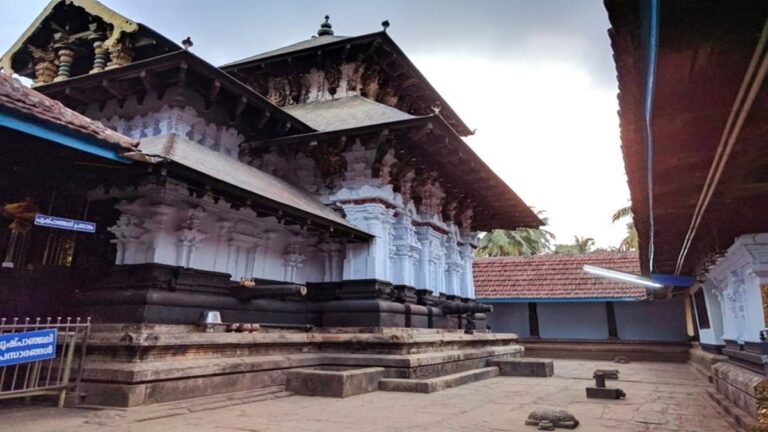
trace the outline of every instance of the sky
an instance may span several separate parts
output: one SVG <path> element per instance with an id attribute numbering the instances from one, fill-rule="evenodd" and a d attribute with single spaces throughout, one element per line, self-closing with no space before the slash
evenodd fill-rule
<path id="1" fill-rule="evenodd" d="M 557 236 L 557 243 L 572 243 L 574 236 L 594 238 L 598 247 L 618 246 L 625 234 L 624 223 L 611 223 L 611 213 L 629 204 L 629 195 L 620 148 L 616 78 L 607 31 L 609 23 L 601 0 L 393 0 L 372 2 L 355 0 L 105 0 L 101 2 L 129 18 L 146 25 L 177 42 L 190 35 L 195 44 L 192 51 L 216 66 L 309 38 L 316 32 L 325 14 L 330 15 L 335 34 L 350 36 L 379 31 L 383 20 L 390 20 L 389 34 L 476 134 L 465 141 L 531 206 L 545 211 L 550 220 L 548 229 Z M 47 0 L 0 0 L 0 52 L 5 52 L 47 4 Z"/>

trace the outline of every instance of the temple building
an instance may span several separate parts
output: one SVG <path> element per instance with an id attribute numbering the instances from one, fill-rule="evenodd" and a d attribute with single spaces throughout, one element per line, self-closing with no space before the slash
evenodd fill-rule
<path id="1" fill-rule="evenodd" d="M 610 32 L 618 76 L 622 147 L 631 194 L 634 219 L 639 235 L 642 273 L 689 279 L 689 283 L 673 288 L 673 295 L 692 296 L 700 343 L 691 353 L 692 358 L 714 381 L 708 393 L 741 427 L 768 431 L 768 343 L 766 337 L 768 314 L 768 220 L 765 216 L 768 191 L 766 136 L 768 94 L 766 87 L 768 27 L 768 2 L 656 2 L 610 1 L 605 2 L 612 27 Z"/>
<path id="2" fill-rule="evenodd" d="M 301 42 L 218 67 L 193 54 L 189 38 L 179 44 L 93 0 L 53 0 L 0 60 L 0 121 L 2 229 L 0 233 L 0 298 L 0 317 L 88 315 L 96 322 L 84 383 L 85 403 L 129 406 L 284 383 L 286 369 L 329 364 L 387 367 L 389 375 L 404 378 L 435 376 L 480 367 L 489 357 L 521 355 L 515 335 L 485 333 L 485 318 L 492 308 L 474 301 L 473 256 L 478 231 L 541 226 L 538 217 L 463 141 L 472 131 L 407 58 L 385 30 L 354 37 L 336 36 L 327 16 L 315 36 Z M 254 323 L 274 330 L 257 333 L 201 333 L 196 324 L 205 310 L 219 312 L 224 323 Z M 33 81 L 31 90 L 9 76 L 14 74 Z"/>

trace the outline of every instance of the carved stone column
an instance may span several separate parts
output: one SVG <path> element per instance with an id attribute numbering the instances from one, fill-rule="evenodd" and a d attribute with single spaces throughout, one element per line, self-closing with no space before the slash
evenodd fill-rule
<path id="1" fill-rule="evenodd" d="M 195 250 L 199 248 L 202 240 L 206 238 L 209 234 L 201 230 L 202 218 L 205 213 L 204 208 L 197 208 L 189 209 L 187 217 L 182 223 L 180 227 L 177 231 L 178 241 L 177 264 L 179 266 L 188 268 L 192 266 L 193 255 Z"/>
<path id="2" fill-rule="evenodd" d="M 58 73 L 58 60 L 54 51 L 50 50 L 46 51 L 38 49 L 32 46 L 28 46 L 31 54 L 35 73 L 35 78 L 33 86 L 50 83 L 55 79 Z"/>
<path id="3" fill-rule="evenodd" d="M 284 270 L 284 281 L 289 282 L 297 282 L 297 270 L 304 265 L 303 264 L 307 257 L 304 252 L 305 246 L 303 243 L 301 238 L 293 238 L 288 244 L 283 255 L 284 263 L 283 262 Z"/>
<path id="4" fill-rule="evenodd" d="M 317 246 L 324 258 L 324 264 L 323 281 L 326 282 L 338 281 L 342 280 L 342 246 L 340 243 L 332 241 L 326 241 Z"/>
<path id="5" fill-rule="evenodd" d="M 214 259 L 214 271 L 227 272 L 228 270 L 228 264 L 229 254 L 228 243 L 231 237 L 234 225 L 234 222 L 229 220 L 220 220 L 216 222 L 217 238 L 217 244 Z"/>
<path id="6" fill-rule="evenodd" d="M 130 42 L 124 38 L 113 43 L 108 49 L 110 59 L 106 68 L 107 70 L 132 63 L 133 57 L 134 54 Z"/>
<path id="7" fill-rule="evenodd" d="M 147 230 L 144 226 L 141 218 L 136 215 L 137 210 L 137 206 L 133 203 L 122 201 L 115 206 L 121 213 L 114 226 L 108 228 L 108 231 L 114 234 L 116 238 L 110 241 L 117 245 L 117 251 L 115 265 L 133 264 L 143 261 L 144 254 L 138 255 L 139 246 L 144 243 L 141 238 L 146 234 Z"/>
<path id="8" fill-rule="evenodd" d="M 107 51 L 103 44 L 103 40 L 96 39 L 93 43 L 94 55 L 94 59 L 93 66 L 89 73 L 95 73 L 100 72 L 105 70 L 107 62 Z"/>
<path id="9" fill-rule="evenodd" d="M 62 81 L 70 78 L 74 61 L 75 51 L 68 45 L 56 46 L 56 52 L 58 59 L 58 72 L 56 78 L 52 81 Z"/>

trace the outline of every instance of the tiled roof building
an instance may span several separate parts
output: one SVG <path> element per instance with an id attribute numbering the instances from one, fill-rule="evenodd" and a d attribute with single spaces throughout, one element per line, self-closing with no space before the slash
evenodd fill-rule
<path id="1" fill-rule="evenodd" d="M 477 298 L 558 299 L 599 299 L 642 299 L 646 297 L 646 288 L 599 277 L 587 273 L 582 269 L 585 264 L 633 274 L 640 273 L 639 260 L 636 252 L 602 252 L 585 254 L 556 254 L 527 257 L 502 257 L 479 259 L 473 264 Z"/>

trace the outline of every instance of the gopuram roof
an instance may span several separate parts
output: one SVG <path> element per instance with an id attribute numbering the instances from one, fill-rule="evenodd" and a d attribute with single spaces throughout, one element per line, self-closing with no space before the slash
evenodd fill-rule
<path id="1" fill-rule="evenodd" d="M 768 2 L 692 1 L 659 2 L 656 43 L 651 36 L 652 13 L 647 3 L 609 0 L 605 2 L 611 24 L 610 34 L 618 77 L 622 150 L 630 189 L 634 220 L 639 236 L 642 272 L 695 275 L 733 243 L 735 237 L 743 234 L 768 231 L 768 175 L 768 153 L 765 145 L 768 120 L 768 93 L 758 70 L 766 68 Z M 649 67 L 652 52 L 657 60 L 655 67 Z"/>
<path id="2" fill-rule="evenodd" d="M 317 65 L 320 58 L 326 63 L 339 60 L 344 61 L 369 62 L 376 71 L 383 86 L 392 86 L 392 92 L 405 95 L 402 99 L 389 97 L 387 92 L 379 92 L 378 101 L 389 99 L 391 104 L 401 110 L 413 115 L 422 115 L 431 114 L 433 105 L 440 105 L 443 117 L 460 136 L 468 136 L 474 133 L 450 106 L 387 33 L 388 22 L 383 23 L 384 27 L 383 31 L 351 37 L 334 35 L 326 16 L 326 22 L 322 24 L 317 36 L 288 46 L 249 57 L 223 65 L 222 69 L 258 89 L 258 83 L 261 74 L 285 67 L 286 63 L 290 63 L 294 69 L 303 63 Z"/>
<path id="3" fill-rule="evenodd" d="M 410 172 L 418 182 L 443 188 L 446 199 L 443 217 L 452 220 L 469 209 L 473 212 L 473 229 L 537 227 L 543 224 L 530 208 L 474 153 L 461 137 L 472 133 L 385 32 L 345 38 L 334 36 L 329 22 L 323 23 L 316 38 L 218 69 L 188 51 L 192 41 L 185 40 L 183 49 L 146 27 L 129 20 L 93 0 L 53 1 L 0 61 L 5 72 L 14 72 L 34 80 L 34 89 L 91 118 L 99 119 L 136 140 L 157 133 L 158 125 L 148 132 L 141 116 L 166 110 L 185 117 L 195 129 L 184 133 L 204 135 L 197 127 L 228 131 L 243 139 L 228 149 L 235 172 L 239 170 L 237 157 L 259 157 L 269 152 L 310 154 L 330 188 L 344 175 L 341 152 L 362 140 L 377 149 L 373 172 L 378 172 L 379 157 L 392 150 L 398 154 L 392 183 L 397 193 L 400 178 Z M 227 176 L 232 182 L 240 179 Z"/>
<path id="4" fill-rule="evenodd" d="M 554 300 L 573 301 L 590 299 L 595 300 L 641 300 L 647 298 L 646 288 L 594 276 L 583 271 L 582 266 L 589 265 L 634 274 L 639 273 L 640 267 L 637 251 L 631 252 L 599 252 L 583 254 L 552 254 L 527 257 L 501 257 L 477 259 L 474 263 L 474 276 L 477 299 L 538 300 Z"/>

